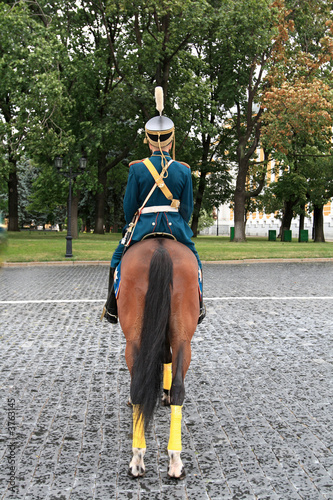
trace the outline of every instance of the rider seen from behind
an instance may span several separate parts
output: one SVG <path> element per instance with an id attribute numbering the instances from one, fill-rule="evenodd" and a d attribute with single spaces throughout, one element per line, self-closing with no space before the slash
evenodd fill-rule
<path id="1" fill-rule="evenodd" d="M 152 154 L 149 158 L 131 162 L 126 190 L 123 203 L 126 223 L 124 236 L 120 242 L 112 257 L 109 278 L 108 296 L 102 315 L 112 324 L 118 323 L 117 302 L 114 287 L 114 277 L 116 269 L 121 260 L 123 254 L 129 246 L 141 240 L 147 235 L 158 236 L 168 236 L 187 246 L 194 254 L 198 262 L 198 299 L 200 303 L 200 314 L 198 320 L 198 324 L 202 322 L 206 313 L 202 295 L 202 265 L 194 244 L 191 238 L 193 234 L 188 224 L 193 210 L 193 192 L 191 172 L 189 165 L 174 160 L 175 148 L 173 148 L 173 160 L 170 155 L 170 151 L 175 142 L 175 128 L 172 120 L 161 114 L 164 108 L 162 87 L 156 87 L 155 91 L 156 105 L 159 115 L 149 120 L 145 126 L 146 139 Z"/>

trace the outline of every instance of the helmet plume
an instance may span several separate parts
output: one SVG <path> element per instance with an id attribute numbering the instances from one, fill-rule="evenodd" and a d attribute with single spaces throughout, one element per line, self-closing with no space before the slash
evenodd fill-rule
<path id="1" fill-rule="evenodd" d="M 163 89 L 161 86 L 157 86 L 156 88 L 155 86 L 155 92 L 156 108 L 160 115 L 161 117 L 164 106 L 164 100 Z"/>

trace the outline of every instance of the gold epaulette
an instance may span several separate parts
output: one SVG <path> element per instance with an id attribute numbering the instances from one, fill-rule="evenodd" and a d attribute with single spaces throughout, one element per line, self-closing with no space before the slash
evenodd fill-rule
<path id="1" fill-rule="evenodd" d="M 187 163 L 183 162 L 179 162 L 181 161 L 177 162 L 180 163 L 190 169 L 191 168 Z"/>
<path id="2" fill-rule="evenodd" d="M 143 162 L 144 159 L 140 160 L 135 160 L 129 163 L 129 166 L 132 166 L 134 164 Z"/>

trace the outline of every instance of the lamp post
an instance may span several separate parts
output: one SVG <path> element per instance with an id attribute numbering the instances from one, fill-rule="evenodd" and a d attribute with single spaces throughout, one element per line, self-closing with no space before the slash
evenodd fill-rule
<path id="1" fill-rule="evenodd" d="M 55 166 L 59 172 L 69 179 L 69 187 L 68 208 L 67 225 L 66 248 L 66 252 L 65 257 L 70 258 L 73 256 L 72 251 L 71 219 L 72 185 L 72 179 L 76 178 L 78 175 L 84 171 L 87 165 L 87 158 L 83 157 L 80 158 L 80 171 L 73 172 L 71 165 L 68 169 L 63 169 L 63 161 L 62 157 L 55 157 Z"/>

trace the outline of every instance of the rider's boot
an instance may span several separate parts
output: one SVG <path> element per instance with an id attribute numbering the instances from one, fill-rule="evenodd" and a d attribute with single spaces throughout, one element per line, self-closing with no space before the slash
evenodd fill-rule
<path id="1" fill-rule="evenodd" d="M 114 286 L 114 276 L 115 268 L 110 268 L 109 279 L 108 293 L 108 297 L 106 302 L 104 306 L 103 313 L 101 319 L 104 317 L 109 323 L 116 324 L 118 320 L 117 307 L 117 303 L 115 295 Z"/>

